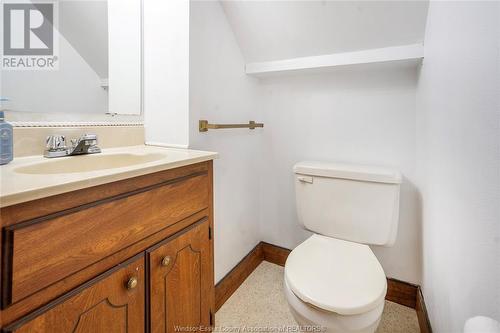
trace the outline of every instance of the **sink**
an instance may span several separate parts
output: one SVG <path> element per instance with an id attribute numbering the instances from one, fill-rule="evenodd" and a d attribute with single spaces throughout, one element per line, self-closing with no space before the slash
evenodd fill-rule
<path id="1" fill-rule="evenodd" d="M 100 153 L 102 154 L 95 154 L 75 156 L 57 158 L 44 160 L 44 161 L 20 167 L 14 169 L 14 172 L 24 174 L 62 174 L 86 172 L 111 169 L 125 167 L 153 162 L 166 158 L 167 154 L 158 153 L 138 154 L 120 153 L 112 154 Z"/>

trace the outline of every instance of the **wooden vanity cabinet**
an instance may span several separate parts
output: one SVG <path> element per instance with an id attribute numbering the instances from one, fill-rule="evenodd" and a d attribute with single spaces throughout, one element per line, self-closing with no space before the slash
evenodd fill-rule
<path id="1" fill-rule="evenodd" d="M 0 324 L 3 332 L 169 332 L 174 333 L 181 327 L 194 328 L 212 326 L 214 308 L 212 162 L 208 161 L 116 182 L 1 209 L 2 240 Z"/>
<path id="2" fill-rule="evenodd" d="M 211 268 L 209 243 L 205 240 L 210 238 L 210 230 L 208 220 L 204 220 L 180 235 L 159 244 L 148 251 L 150 286 L 150 309 L 151 317 L 150 324 L 151 332 L 165 332 L 170 333 L 179 332 L 180 327 L 188 328 L 191 333 L 195 327 L 208 327 L 212 325 L 212 309 L 211 304 L 212 300 L 213 276 Z"/>

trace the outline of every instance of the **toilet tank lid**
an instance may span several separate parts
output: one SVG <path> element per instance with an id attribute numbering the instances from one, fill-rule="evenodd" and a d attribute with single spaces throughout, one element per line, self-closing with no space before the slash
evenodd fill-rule
<path id="1" fill-rule="evenodd" d="M 349 179 L 354 180 L 375 182 L 396 184 L 400 184 L 402 181 L 402 174 L 397 170 L 384 167 L 352 164 L 337 162 L 305 161 L 301 161 L 294 165 L 293 169 L 296 174 L 334 178 Z"/>

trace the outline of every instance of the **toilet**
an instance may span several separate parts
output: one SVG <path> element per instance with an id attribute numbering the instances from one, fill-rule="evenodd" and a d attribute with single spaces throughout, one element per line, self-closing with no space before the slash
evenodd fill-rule
<path id="1" fill-rule="evenodd" d="M 284 285 L 284 292 L 293 316 L 304 331 L 316 331 L 323 328 L 328 332 L 341 332 L 372 333 L 376 331 L 382 315 L 387 287 L 387 280 L 382 267 L 368 245 L 392 246 L 396 239 L 399 216 L 399 206 L 400 186 L 402 179 L 400 172 L 387 168 L 348 164 L 307 161 L 298 163 L 294 167 L 297 211 L 300 224 L 314 234 L 294 249 L 290 254 L 285 264 Z"/>

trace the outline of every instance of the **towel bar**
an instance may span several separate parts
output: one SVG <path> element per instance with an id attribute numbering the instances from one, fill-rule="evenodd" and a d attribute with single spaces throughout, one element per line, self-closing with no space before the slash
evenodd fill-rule
<path id="1" fill-rule="evenodd" d="M 265 127 L 263 123 L 256 123 L 255 121 L 251 121 L 250 120 L 248 124 L 211 124 L 206 120 L 199 120 L 199 131 L 201 132 L 205 132 L 209 130 L 207 129 L 219 129 L 240 128 L 248 128 L 250 129 L 261 128 Z"/>

